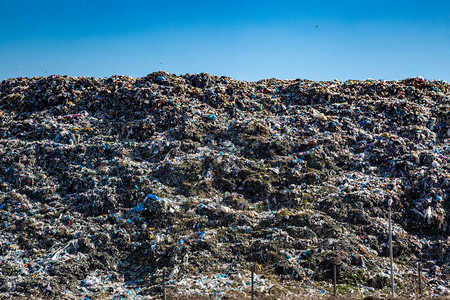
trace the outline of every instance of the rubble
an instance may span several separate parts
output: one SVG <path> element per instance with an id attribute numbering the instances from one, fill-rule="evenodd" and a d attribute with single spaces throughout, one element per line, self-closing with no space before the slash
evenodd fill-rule
<path id="1" fill-rule="evenodd" d="M 415 293 L 416 263 L 424 264 L 424 288 L 427 295 L 447 295 L 449 290 L 449 229 L 450 205 L 449 138 L 450 86 L 445 82 L 413 78 L 397 81 L 326 81 L 264 79 L 257 82 L 246 82 L 204 73 L 178 76 L 160 71 L 141 78 L 122 76 L 99 78 L 57 76 L 7 79 L 0 83 L 0 297 L 64 297 L 70 299 L 90 298 L 151 298 L 160 295 L 163 270 L 168 272 L 168 287 L 173 295 L 188 296 L 243 297 L 249 293 L 250 268 L 257 264 L 256 288 L 258 295 L 319 295 L 331 293 L 332 265 L 338 264 L 339 293 L 358 295 L 383 295 L 389 293 L 387 231 L 387 200 L 392 199 L 396 291 L 405 298 Z"/>

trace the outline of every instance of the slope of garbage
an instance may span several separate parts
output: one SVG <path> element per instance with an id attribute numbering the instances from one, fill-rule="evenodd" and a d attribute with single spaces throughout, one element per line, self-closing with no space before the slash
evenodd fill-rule
<path id="1" fill-rule="evenodd" d="M 329 295 L 332 290 L 332 267 L 337 264 L 338 293 L 356 295 L 384 295 L 389 293 L 388 200 L 393 199 L 392 210 L 396 293 L 408 297 L 416 292 L 417 262 L 423 265 L 422 282 L 426 296 L 449 294 L 450 145 L 450 86 L 446 82 L 425 80 L 421 77 L 397 81 L 326 81 L 264 79 L 255 83 L 205 74 L 177 76 L 160 71 L 141 78 L 122 76 L 99 78 L 57 76 L 7 79 L 0 86 L 0 297 L 24 297 L 80 299 L 128 298 L 139 299 L 159 297 L 164 272 L 168 294 L 182 296 L 249 297 L 250 271 L 255 266 L 255 291 L 258 297 L 292 297 L 296 295 Z"/>

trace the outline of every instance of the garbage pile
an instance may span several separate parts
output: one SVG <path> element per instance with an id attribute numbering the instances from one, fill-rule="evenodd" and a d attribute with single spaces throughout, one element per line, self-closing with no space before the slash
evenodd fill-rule
<path id="1" fill-rule="evenodd" d="M 256 291 L 259 296 L 327 295 L 332 291 L 332 265 L 338 265 L 338 292 L 356 295 L 388 294 L 389 290 L 389 270 L 387 200 L 392 199 L 394 268 L 397 293 L 407 296 L 415 293 L 416 263 L 423 263 L 423 286 L 427 296 L 449 294 L 450 226 L 450 145 L 450 85 L 444 82 L 413 78 L 397 81 L 326 81 L 264 79 L 257 82 L 247 82 L 204 74 L 178 76 L 160 71 L 141 78 L 122 76 L 99 78 L 57 76 L 7 79 L 0 83 L 0 296 L 81 299 L 125 298 L 134 299 L 158 297 L 161 292 L 161 281 L 165 272 L 168 292 L 179 296 L 247 297 L 250 289 L 250 270 L 256 265 Z"/>

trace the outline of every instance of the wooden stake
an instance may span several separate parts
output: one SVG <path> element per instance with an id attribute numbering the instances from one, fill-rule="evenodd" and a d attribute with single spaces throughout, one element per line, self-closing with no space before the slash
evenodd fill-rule
<path id="1" fill-rule="evenodd" d="M 165 285 L 166 277 L 166 272 L 164 268 L 163 273 L 163 280 L 162 284 L 163 296 L 163 300 L 166 300 L 166 283 Z"/>
<path id="2" fill-rule="evenodd" d="M 333 265 L 333 295 L 336 296 L 336 283 L 337 279 L 336 276 L 337 278 L 336 269 L 336 265 Z"/>
<path id="3" fill-rule="evenodd" d="M 393 258 L 392 239 L 392 235 L 391 216 L 391 207 L 389 204 L 389 210 L 388 214 L 389 218 L 389 244 L 390 262 L 390 267 L 391 291 L 391 295 L 393 299 L 394 297 L 394 284 L 393 265 Z"/>
<path id="4" fill-rule="evenodd" d="M 253 264 L 251 274 L 251 300 L 254 300 L 254 275 L 255 267 Z"/>
<path id="5" fill-rule="evenodd" d="M 422 292 L 421 279 L 422 275 L 421 277 L 421 264 L 419 261 L 418 266 L 418 295 L 421 296 Z"/>

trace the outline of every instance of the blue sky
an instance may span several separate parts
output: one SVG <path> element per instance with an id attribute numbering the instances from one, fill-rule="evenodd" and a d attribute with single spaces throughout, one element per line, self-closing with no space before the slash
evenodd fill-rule
<path id="1" fill-rule="evenodd" d="M 24 1 L 18 0 L 0 0 L 0 78 L 42 76 L 56 74 L 74 76 L 90 76 L 103 77 L 118 74 L 140 77 L 158 70 L 179 74 L 204 72 L 252 81 L 264 78 L 328 80 L 367 79 L 401 79 L 420 75 L 428 79 L 439 79 L 450 82 L 450 1 L 395 1 L 231 1 L 185 1 L 47 0 Z"/>

